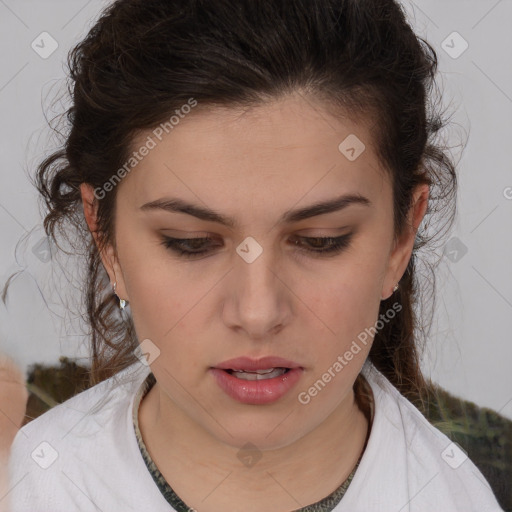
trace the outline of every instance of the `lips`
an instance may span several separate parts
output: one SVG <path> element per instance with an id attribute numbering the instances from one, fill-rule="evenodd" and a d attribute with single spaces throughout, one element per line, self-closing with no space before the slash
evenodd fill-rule
<path id="1" fill-rule="evenodd" d="M 296 362 L 275 356 L 269 356 L 258 359 L 253 359 L 246 357 L 241 357 L 228 360 L 216 365 L 214 368 L 225 370 L 236 370 L 249 371 L 266 370 L 276 368 L 285 368 L 289 369 L 300 368 L 302 367 Z"/>
<path id="2" fill-rule="evenodd" d="M 216 383 L 228 396 L 237 401 L 245 404 L 260 405 L 269 404 L 277 401 L 291 391 L 298 383 L 304 370 L 298 363 L 275 356 L 269 356 L 259 359 L 253 359 L 246 357 L 235 358 L 221 363 L 215 367 L 211 367 L 210 371 Z M 284 373 L 280 369 L 287 369 Z"/>

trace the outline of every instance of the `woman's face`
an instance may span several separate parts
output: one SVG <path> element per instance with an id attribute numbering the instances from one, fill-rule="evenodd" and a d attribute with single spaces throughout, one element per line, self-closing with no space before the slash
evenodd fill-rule
<path id="1" fill-rule="evenodd" d="M 242 113 L 228 109 L 194 112 L 182 118 L 169 134 L 151 131 L 141 134 L 132 147 L 135 151 L 152 139 L 155 145 L 117 186 L 116 225 L 117 259 L 113 271 L 106 256 L 104 261 L 119 297 L 128 300 L 139 340 L 151 354 L 151 367 L 161 391 L 182 417 L 229 445 L 240 446 L 250 442 L 261 448 L 282 447 L 314 430 L 334 411 L 352 404 L 352 386 L 370 349 L 382 295 L 387 298 L 405 270 L 415 235 L 394 246 L 391 186 L 379 163 L 365 125 L 333 117 L 317 103 L 295 96 Z M 268 356 L 284 358 L 299 368 L 280 377 L 256 381 L 253 374 L 236 377 L 216 368 L 227 360 L 244 356 L 256 360 Z M 314 205 L 337 200 L 346 195 L 366 198 L 333 208 L 308 210 Z M 340 250 L 321 253 L 331 245 L 317 238 L 346 236 Z M 187 206 L 188 213 L 144 205 L 165 201 Z M 204 241 L 166 247 L 166 237 L 185 239 L 210 237 Z M 178 254 L 178 249 L 206 252 L 188 257 Z M 231 395 L 220 382 L 234 390 Z"/>

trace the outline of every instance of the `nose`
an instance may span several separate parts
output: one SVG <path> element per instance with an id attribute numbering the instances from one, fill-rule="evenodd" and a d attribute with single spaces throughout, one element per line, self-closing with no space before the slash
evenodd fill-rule
<path id="1" fill-rule="evenodd" d="M 293 296 L 285 283 L 284 275 L 277 264 L 271 250 L 264 250 L 254 261 L 246 260 L 242 257 L 236 257 L 233 270 L 229 273 L 222 315 L 225 323 L 229 328 L 244 332 L 251 339 L 265 339 L 280 332 L 288 323 L 292 315 L 292 307 L 291 300 Z"/>

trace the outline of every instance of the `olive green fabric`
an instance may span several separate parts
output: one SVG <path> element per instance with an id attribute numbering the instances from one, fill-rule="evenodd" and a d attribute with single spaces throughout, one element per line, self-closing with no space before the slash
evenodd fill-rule
<path id="1" fill-rule="evenodd" d="M 462 448 L 488 481 L 501 507 L 507 512 L 512 512 L 512 422 L 497 412 L 487 408 L 479 407 L 473 403 L 454 396 L 436 385 L 431 385 L 423 401 L 413 402 L 432 424 Z"/>

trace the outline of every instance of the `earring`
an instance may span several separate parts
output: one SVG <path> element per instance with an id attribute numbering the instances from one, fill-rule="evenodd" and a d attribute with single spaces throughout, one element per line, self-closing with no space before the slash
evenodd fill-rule
<path id="1" fill-rule="evenodd" d="M 393 293 L 399 288 L 399 284 L 397 283 L 393 289 Z M 381 300 L 384 300 L 384 297 L 381 296 Z"/>
<path id="2" fill-rule="evenodd" d="M 119 305 L 121 310 L 123 310 L 124 309 L 126 305 L 126 301 L 123 299 L 121 299 L 118 297 L 120 301 L 120 303 Z M 113 286 L 113 293 L 117 295 L 115 291 L 117 283 L 116 281 Z"/>

